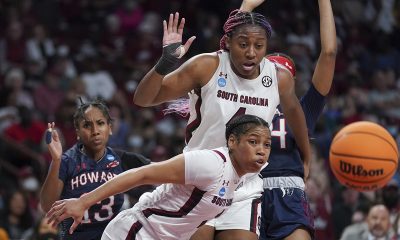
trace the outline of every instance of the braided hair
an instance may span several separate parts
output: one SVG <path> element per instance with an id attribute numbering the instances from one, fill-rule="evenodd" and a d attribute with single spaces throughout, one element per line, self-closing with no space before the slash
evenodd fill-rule
<path id="1" fill-rule="evenodd" d="M 261 14 L 253 12 L 251 12 L 241 11 L 237 9 L 235 10 L 234 10 L 230 13 L 228 18 L 223 27 L 224 33 L 224 34 L 220 41 L 220 49 L 227 50 L 226 46 L 226 42 L 227 38 L 231 37 L 233 32 L 237 27 L 245 24 L 258 25 L 265 29 L 268 40 L 271 36 L 272 32 L 272 28 L 270 24 L 265 17 Z"/>
<path id="2" fill-rule="evenodd" d="M 240 115 L 236 117 L 235 117 L 226 124 L 225 138 L 228 141 L 230 135 L 232 134 L 236 136 L 236 137 L 240 137 L 241 135 L 245 134 L 251 129 L 258 126 L 263 126 L 267 128 L 269 131 L 269 124 L 263 119 L 257 116 L 248 114 L 243 114 L 245 115 Z"/>
<path id="3" fill-rule="evenodd" d="M 73 116 L 74 127 L 79 130 L 79 123 L 83 120 L 85 119 L 85 111 L 90 107 L 94 107 L 99 109 L 102 113 L 106 119 L 108 124 L 112 123 L 112 119 L 110 115 L 109 110 L 105 103 L 105 102 L 100 99 L 98 99 L 94 101 L 86 103 L 83 103 L 82 99 L 80 97 L 80 105 L 75 112 Z"/>

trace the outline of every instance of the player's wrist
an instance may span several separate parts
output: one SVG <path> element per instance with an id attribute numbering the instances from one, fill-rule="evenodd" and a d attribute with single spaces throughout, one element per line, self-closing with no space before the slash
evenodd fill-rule
<path id="1" fill-rule="evenodd" d="M 155 66 L 155 70 L 158 74 L 163 75 L 165 75 L 173 71 L 180 58 L 182 54 L 182 52 L 179 56 L 175 56 L 177 51 L 181 46 L 181 42 L 176 42 L 178 43 L 174 43 L 164 46 L 163 48 L 163 52 L 161 57 Z"/>

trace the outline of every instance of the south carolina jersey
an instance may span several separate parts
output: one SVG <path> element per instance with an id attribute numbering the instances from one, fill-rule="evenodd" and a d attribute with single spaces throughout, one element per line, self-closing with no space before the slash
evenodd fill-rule
<path id="1" fill-rule="evenodd" d="M 90 192 L 115 176 L 123 172 L 123 164 L 121 157 L 127 159 L 135 164 L 139 166 L 148 164 L 144 160 L 143 156 L 136 154 L 123 152 L 119 154 L 115 151 L 108 147 L 102 159 L 96 162 L 96 161 L 88 157 L 81 151 L 83 145 L 79 143 L 63 153 L 59 173 L 59 179 L 64 182 L 64 187 L 59 199 L 78 198 L 83 194 Z M 114 216 L 118 214 L 123 203 L 123 195 L 119 194 L 108 198 L 94 205 L 85 211 L 82 223 L 78 226 L 75 232 L 71 236 L 68 231 L 72 223 L 72 218 L 67 219 L 62 222 L 62 239 L 83 239 L 85 240 L 100 239 L 102 233 L 106 226 Z"/>
<path id="2" fill-rule="evenodd" d="M 279 103 L 279 95 L 275 64 L 264 58 L 260 64 L 260 75 L 255 79 L 249 80 L 238 77 L 232 70 L 229 58 L 229 53 L 224 51 L 218 51 L 219 65 L 211 79 L 207 84 L 200 88 L 189 93 L 190 101 L 190 115 L 186 131 L 186 141 L 187 145 L 185 151 L 197 149 L 207 149 L 226 146 L 225 133 L 225 126 L 234 116 L 245 114 L 251 114 L 262 118 L 270 124 L 275 112 L 276 107 Z"/>
<path id="3" fill-rule="evenodd" d="M 303 162 L 302 160 L 293 135 L 279 107 L 278 108 L 272 122 L 271 130 L 272 144 L 271 151 L 268 162 L 268 166 L 263 169 L 261 173 L 264 178 L 269 177 L 297 176 L 303 178 L 304 174 Z M 304 112 L 309 136 L 311 136 L 314 130 L 317 121 L 322 112 L 325 105 L 325 97 L 318 92 L 312 84 L 311 86 L 305 95 L 300 99 L 300 103 Z"/>
<path id="4" fill-rule="evenodd" d="M 241 180 L 233 166 L 226 147 L 210 150 L 201 150 L 186 152 L 184 153 L 185 165 L 185 184 L 163 184 L 158 187 L 152 192 L 142 196 L 137 204 L 132 208 L 121 212 L 107 227 L 103 235 L 103 239 L 161 239 L 165 240 L 172 239 L 189 239 L 196 229 L 208 220 L 213 218 L 220 214 L 232 204 L 234 192 Z"/>

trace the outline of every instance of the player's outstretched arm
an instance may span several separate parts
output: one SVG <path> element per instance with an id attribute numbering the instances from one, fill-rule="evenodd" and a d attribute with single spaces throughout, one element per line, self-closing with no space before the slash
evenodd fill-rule
<path id="1" fill-rule="evenodd" d="M 56 225 L 67 218 L 71 217 L 75 220 L 70 229 L 70 234 L 74 231 L 81 221 L 84 214 L 84 211 L 94 204 L 106 198 L 126 191 L 137 186 L 147 184 L 157 184 L 168 183 L 185 184 L 185 163 L 183 153 L 166 161 L 155 163 L 138 168 L 125 171 L 89 193 L 83 195 L 78 199 L 67 199 L 56 201 L 47 214 L 49 221 L 53 226 Z"/>
<path id="2" fill-rule="evenodd" d="M 249 12 L 251 12 L 257 7 L 265 1 L 266 0 L 243 0 L 239 10 Z"/>
<path id="3" fill-rule="evenodd" d="M 321 46 L 321 50 L 312 79 L 312 82 L 314 86 L 321 95 L 326 96 L 329 92 L 332 84 L 335 66 L 336 57 L 337 49 L 337 41 L 335 25 L 331 4 L 330 0 L 318 0 L 320 17 L 320 30 Z"/>
<path id="4" fill-rule="evenodd" d="M 278 68 L 277 73 L 279 80 L 279 89 L 280 103 L 287 122 L 289 126 L 292 131 L 297 145 L 301 153 L 304 165 L 304 177 L 305 181 L 308 178 L 311 153 L 307 127 L 305 118 L 304 113 L 297 97 L 295 93 L 295 86 L 293 77 L 291 73 L 286 69 Z"/>
<path id="5" fill-rule="evenodd" d="M 54 202 L 60 198 L 61 193 L 64 186 L 64 183 L 60 180 L 58 176 L 61 162 L 62 148 L 59 136 L 57 130 L 54 129 L 56 123 L 48 123 L 48 128 L 46 132 L 46 141 L 48 145 L 48 149 L 52 158 L 52 162 L 51 163 L 44 183 L 41 189 L 40 196 L 40 204 L 43 210 L 47 212 L 51 207 Z"/>
<path id="6" fill-rule="evenodd" d="M 182 38 L 185 22 L 185 18 L 182 18 L 179 23 L 179 13 L 170 14 L 168 22 L 164 20 L 163 23 L 163 52 L 161 57 L 157 63 L 144 77 L 140 82 L 134 94 L 133 101 L 136 104 L 142 106 L 152 106 L 167 101 L 177 99 L 185 94 L 196 86 L 195 79 L 191 78 L 185 69 L 191 69 L 191 67 L 183 69 L 181 68 L 171 73 L 174 69 L 179 60 L 189 49 L 195 38 L 194 36 L 188 39 L 186 43 L 182 46 Z"/>

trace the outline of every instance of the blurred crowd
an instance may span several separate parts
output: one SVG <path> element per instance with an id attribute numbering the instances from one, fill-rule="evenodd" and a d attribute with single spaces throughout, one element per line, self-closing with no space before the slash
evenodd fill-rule
<path id="1" fill-rule="evenodd" d="M 54 121 L 62 134 L 64 150 L 76 143 L 76 137 L 72 117 L 81 96 L 84 102 L 90 99 L 101 98 L 107 102 L 113 118 L 113 134 L 110 139 L 110 146 L 140 153 L 154 161 L 161 161 L 181 152 L 184 146 L 184 139 L 187 116 L 163 113 L 168 104 L 150 108 L 140 108 L 131 102 L 137 83 L 161 56 L 162 22 L 170 13 L 178 11 L 186 18 L 185 33 L 186 39 L 193 35 L 197 37 L 184 60 L 196 54 L 218 50 L 223 25 L 230 11 L 240 6 L 242 0 L 167 0 L 1 0 L 0 5 L 0 239 L 36 239 L 42 239 L 57 230 L 42 225 L 43 213 L 38 206 L 38 193 L 51 161 L 42 137 L 48 122 Z M 310 179 L 307 183 L 307 191 L 315 217 L 317 239 L 339 239 L 345 227 L 351 224 L 363 222 L 372 202 L 381 201 L 389 208 L 393 225 L 397 232 L 398 211 L 400 207 L 399 179 L 395 178 L 384 188 L 375 192 L 360 193 L 341 186 L 334 178 L 329 168 L 329 147 L 333 136 L 341 127 L 354 121 L 367 120 L 382 124 L 400 144 L 400 0 L 331 0 L 334 11 L 339 46 L 334 81 L 326 109 L 318 124 L 313 144 L 314 154 Z M 316 0 L 282 0 L 268 1 L 255 10 L 267 16 L 273 27 L 273 35 L 268 44 L 269 52 L 284 52 L 295 60 L 297 71 L 296 85 L 299 96 L 308 88 L 319 51 L 319 37 L 318 6 Z M 126 207 L 130 207 L 146 188 L 141 188 L 128 193 Z M 38 233 L 43 228 L 44 233 Z"/>

